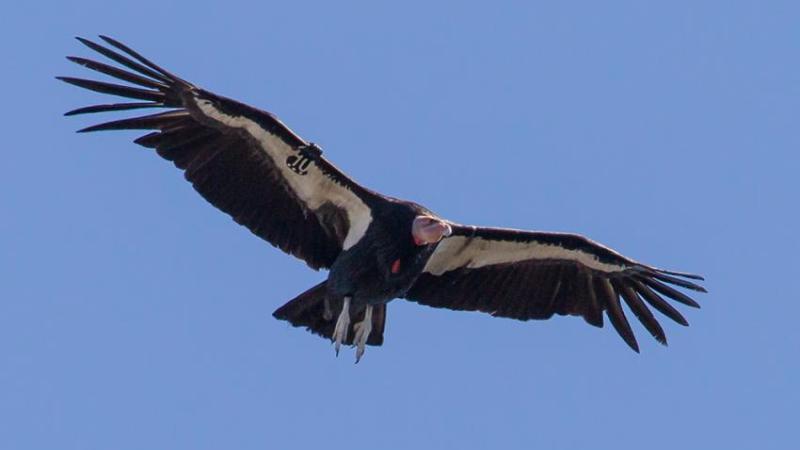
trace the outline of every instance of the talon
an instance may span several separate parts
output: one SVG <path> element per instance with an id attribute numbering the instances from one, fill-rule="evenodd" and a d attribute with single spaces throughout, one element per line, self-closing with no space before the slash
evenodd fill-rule
<path id="1" fill-rule="evenodd" d="M 344 297 L 342 310 L 337 320 L 332 338 L 335 343 L 335 351 L 337 358 L 339 353 L 342 342 L 346 341 L 350 322 L 349 312 L 350 306 L 350 297 Z"/>
<path id="2" fill-rule="evenodd" d="M 355 334 L 354 339 L 354 345 L 357 347 L 356 352 L 356 364 L 359 362 L 365 351 L 367 341 L 372 329 L 372 315 L 373 305 L 366 305 L 364 318 L 361 322 L 354 324 L 354 330 Z"/>

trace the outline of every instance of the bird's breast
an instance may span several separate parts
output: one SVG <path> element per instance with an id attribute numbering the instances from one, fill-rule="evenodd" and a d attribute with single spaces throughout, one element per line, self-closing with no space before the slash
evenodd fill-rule
<path id="1" fill-rule="evenodd" d="M 328 284 L 331 295 L 338 296 L 352 296 L 355 303 L 381 303 L 403 296 L 410 288 L 419 276 L 433 250 L 432 246 L 420 247 L 407 251 L 400 242 L 395 248 L 385 245 L 369 245 L 364 241 L 341 253 L 331 268 Z"/>

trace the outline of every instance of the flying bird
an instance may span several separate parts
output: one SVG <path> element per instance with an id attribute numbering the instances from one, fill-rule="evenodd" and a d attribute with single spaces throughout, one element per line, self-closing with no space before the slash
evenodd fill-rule
<path id="1" fill-rule="evenodd" d="M 438 308 L 485 312 L 493 316 L 523 320 L 551 318 L 554 314 L 579 316 L 592 326 L 603 327 L 604 314 L 628 346 L 638 353 L 638 343 L 622 309 L 621 300 L 656 340 L 666 345 L 666 336 L 650 307 L 683 326 L 689 323 L 667 299 L 696 308 L 700 305 L 675 287 L 706 293 L 694 280 L 704 280 L 698 275 L 664 270 L 626 257 L 581 235 L 463 225 L 443 218 L 418 203 L 389 197 L 358 184 L 324 157 L 321 148 L 297 135 L 274 115 L 201 88 L 170 73 L 115 39 L 100 35 L 106 46 L 81 38 L 76 39 L 117 65 L 71 56 L 68 60 L 120 81 L 111 82 L 69 77 L 56 77 L 64 82 L 100 93 L 129 98 L 133 102 L 100 104 L 68 111 L 65 115 L 162 108 L 166 111 L 107 122 L 79 130 L 85 132 L 108 130 L 152 130 L 134 141 L 173 163 L 205 199 L 261 238 L 316 270 L 328 269 L 327 279 L 297 296 L 275 311 L 273 316 L 333 341 L 337 356 L 342 345 L 355 345 L 357 363 L 368 345 L 382 345 L 389 300 L 400 298 Z"/>

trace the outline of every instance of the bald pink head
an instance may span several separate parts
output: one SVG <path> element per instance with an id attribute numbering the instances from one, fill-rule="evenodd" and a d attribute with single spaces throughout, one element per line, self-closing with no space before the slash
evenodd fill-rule
<path id="1" fill-rule="evenodd" d="M 412 224 L 412 234 L 415 244 L 419 246 L 431 244 L 439 242 L 443 238 L 449 236 L 452 232 L 451 226 L 447 223 L 439 219 L 429 216 L 421 216 L 416 217 Z"/>

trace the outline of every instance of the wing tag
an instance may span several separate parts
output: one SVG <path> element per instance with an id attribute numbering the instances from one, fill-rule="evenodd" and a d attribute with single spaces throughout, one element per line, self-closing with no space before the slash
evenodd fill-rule
<path id="1" fill-rule="evenodd" d="M 308 173 L 307 169 L 311 161 L 311 159 L 305 156 L 290 155 L 286 160 L 287 166 L 294 172 L 299 175 L 303 176 Z"/>
<path id="2" fill-rule="evenodd" d="M 309 145 L 303 146 L 297 149 L 299 156 L 293 155 L 288 156 L 286 160 L 286 165 L 294 172 L 299 175 L 303 176 L 307 175 L 308 171 L 307 169 L 312 160 L 314 160 L 322 154 L 321 148 L 317 145 L 313 143 L 309 143 Z"/>

